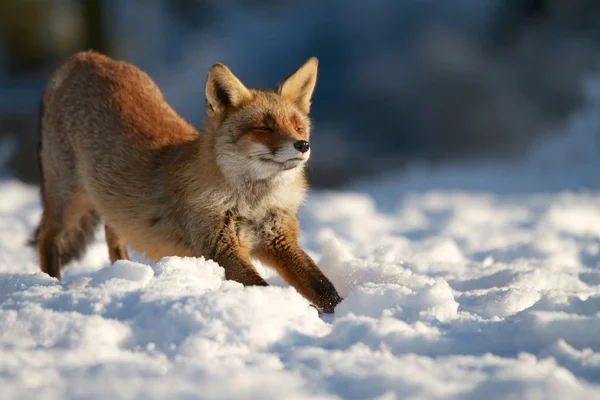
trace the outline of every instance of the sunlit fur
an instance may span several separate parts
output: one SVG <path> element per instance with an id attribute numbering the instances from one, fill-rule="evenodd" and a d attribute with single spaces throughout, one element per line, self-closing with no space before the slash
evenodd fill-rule
<path id="1" fill-rule="evenodd" d="M 41 270 L 60 279 L 61 265 L 82 254 L 100 219 L 104 221 L 110 261 L 128 258 L 126 244 L 154 260 L 167 256 L 202 256 L 216 260 L 225 269 L 225 277 L 249 285 L 267 285 L 251 264 L 251 256 L 276 269 L 285 280 L 322 311 L 330 313 L 341 299 L 333 286 L 298 244 L 298 222 L 295 216 L 307 189 L 303 170 L 311 152 L 298 152 L 293 145 L 296 141 L 310 139 L 310 100 L 316 83 L 317 61 L 311 58 L 273 90 L 260 91 L 246 88 L 225 65 L 217 64 L 211 67 L 205 84 L 206 122 L 200 131 L 188 124 L 167 104 L 158 88 L 146 74 L 132 65 L 92 52 L 83 52 L 73 56 L 58 69 L 45 89 L 41 113 L 42 219 L 34 240 L 39 249 Z"/>
<path id="2" fill-rule="evenodd" d="M 303 168 L 310 157 L 310 152 L 302 153 L 294 148 L 294 143 L 299 140 L 309 140 L 310 122 L 308 117 L 274 93 L 253 92 L 251 101 L 243 109 L 233 112 L 218 126 L 215 141 L 218 164 L 229 181 L 237 184 L 241 181 L 258 181 L 270 179 L 274 179 L 283 184 L 302 173 Z M 258 127 L 267 127 L 273 131 L 252 130 Z M 295 128 L 301 128 L 303 132 L 298 132 Z"/>

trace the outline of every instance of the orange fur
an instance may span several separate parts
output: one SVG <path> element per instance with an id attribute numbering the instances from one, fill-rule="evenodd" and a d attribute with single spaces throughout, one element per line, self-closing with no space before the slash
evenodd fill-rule
<path id="1" fill-rule="evenodd" d="M 331 312 L 341 299 L 332 285 L 297 244 L 298 232 L 296 214 L 307 188 L 303 170 L 309 154 L 310 121 L 308 117 L 311 96 L 316 82 L 317 59 L 309 60 L 272 91 L 249 90 L 222 63 L 211 67 L 205 86 L 207 119 L 201 132 L 192 127 L 167 104 L 158 88 L 146 74 L 134 66 L 93 52 L 75 54 L 56 71 L 45 90 L 41 118 L 41 151 L 43 214 L 37 236 L 42 270 L 60 279 L 60 266 L 82 254 L 95 226 L 103 219 L 110 260 L 128 259 L 126 244 L 155 260 L 168 256 L 203 256 L 214 259 L 224 268 L 226 277 L 248 285 L 267 285 L 250 263 L 250 256 L 259 257 L 275 268 L 287 282 L 324 312 Z"/>

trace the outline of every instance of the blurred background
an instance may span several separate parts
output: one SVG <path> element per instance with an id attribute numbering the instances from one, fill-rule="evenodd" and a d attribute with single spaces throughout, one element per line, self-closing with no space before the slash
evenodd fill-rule
<path id="1" fill-rule="evenodd" d="M 173 107 L 194 125 L 200 125 L 203 117 L 203 86 L 209 66 L 218 61 L 226 64 L 250 87 L 273 86 L 314 54 L 320 61 L 319 78 L 313 104 L 313 153 L 308 176 L 314 187 L 332 188 L 414 163 L 437 164 L 452 162 L 491 160 L 509 162 L 523 158 L 541 138 L 552 134 L 585 99 L 582 78 L 597 72 L 600 59 L 600 1 L 596 0 L 231 0 L 0 0 L 0 155 L 5 154 L 3 170 L 33 184 L 39 179 L 36 159 L 37 109 L 43 85 L 60 62 L 78 50 L 93 49 L 138 65 L 155 80 Z M 598 141 L 583 146 L 600 146 Z"/>

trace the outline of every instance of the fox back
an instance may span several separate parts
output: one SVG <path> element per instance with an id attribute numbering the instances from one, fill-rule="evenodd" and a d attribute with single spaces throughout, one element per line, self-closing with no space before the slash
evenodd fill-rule
<path id="1" fill-rule="evenodd" d="M 323 312 L 330 312 L 341 299 L 333 286 L 298 244 L 298 225 L 296 214 L 306 191 L 304 167 L 310 156 L 310 100 L 316 83 L 317 61 L 313 57 L 272 90 L 247 89 L 222 63 L 211 66 L 205 85 L 205 124 L 200 131 L 191 126 L 168 105 L 155 83 L 143 72 L 134 66 L 93 52 L 83 52 L 75 55 L 61 65 L 47 84 L 42 101 L 40 144 L 43 215 L 34 240 L 38 247 L 41 270 L 59 279 L 62 265 L 82 255 L 98 224 L 103 220 L 110 261 L 128 258 L 128 245 L 154 261 L 166 256 L 202 256 L 216 260 L 225 270 L 225 277 L 249 285 L 267 285 L 251 264 L 251 257 L 276 269 L 283 278 Z"/>

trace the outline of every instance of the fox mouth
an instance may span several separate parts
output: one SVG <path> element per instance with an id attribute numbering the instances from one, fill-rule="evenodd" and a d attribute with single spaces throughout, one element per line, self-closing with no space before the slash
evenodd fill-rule
<path id="1" fill-rule="evenodd" d="M 281 167 L 285 170 L 289 170 L 294 168 L 300 164 L 305 159 L 297 157 L 289 159 L 285 161 L 279 161 L 269 158 L 265 157 L 261 157 L 260 159 L 261 161 L 275 164 Z"/>

